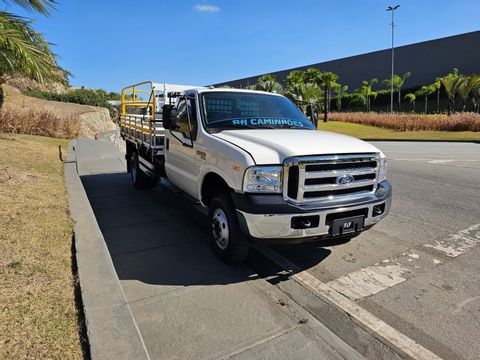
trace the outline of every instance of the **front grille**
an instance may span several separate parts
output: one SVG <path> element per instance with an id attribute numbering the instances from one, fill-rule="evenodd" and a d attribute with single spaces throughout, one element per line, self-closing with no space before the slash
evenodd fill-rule
<path id="1" fill-rule="evenodd" d="M 343 197 L 362 195 L 375 191 L 378 169 L 378 162 L 379 158 L 378 154 L 372 153 L 364 154 L 330 155 L 322 156 L 290 158 L 285 161 L 285 183 L 284 195 L 285 199 L 295 203 L 312 202 Z M 347 183 L 342 183 L 339 179 L 344 181 L 346 177 Z"/>

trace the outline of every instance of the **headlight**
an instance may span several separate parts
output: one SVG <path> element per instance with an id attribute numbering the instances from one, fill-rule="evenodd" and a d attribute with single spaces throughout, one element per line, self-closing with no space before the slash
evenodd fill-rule
<path id="1" fill-rule="evenodd" d="M 381 158 L 379 162 L 379 167 L 378 182 L 380 182 L 386 180 L 387 168 L 387 161 L 385 158 Z"/>
<path id="2" fill-rule="evenodd" d="M 282 174 L 283 170 L 281 166 L 255 166 L 247 169 L 245 173 L 243 185 L 243 191 L 245 192 L 282 193 Z"/>

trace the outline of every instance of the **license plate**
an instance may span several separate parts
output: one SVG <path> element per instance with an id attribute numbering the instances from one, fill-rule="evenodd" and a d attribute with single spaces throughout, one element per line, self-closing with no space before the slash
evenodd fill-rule
<path id="1" fill-rule="evenodd" d="M 365 216 L 357 216 L 353 217 L 346 218 L 333 220 L 331 227 L 331 236 L 338 236 L 350 234 L 362 231 L 364 228 L 364 224 Z"/>

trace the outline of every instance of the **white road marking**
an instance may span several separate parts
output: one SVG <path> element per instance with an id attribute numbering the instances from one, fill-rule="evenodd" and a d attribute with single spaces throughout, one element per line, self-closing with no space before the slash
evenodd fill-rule
<path id="1" fill-rule="evenodd" d="M 340 277 L 327 283 L 327 285 L 351 299 L 356 301 L 375 294 L 400 283 L 408 279 L 403 275 L 411 273 L 411 270 L 401 264 L 401 261 L 396 260 L 397 264 L 383 265 L 377 265 L 369 266 Z M 352 284 L 352 286 L 345 286 L 345 284 Z M 413 259 L 404 259 L 408 261 Z M 363 291 L 358 291 L 359 288 Z"/>
<path id="2" fill-rule="evenodd" d="M 455 234 L 450 235 L 450 237 L 446 240 L 436 241 L 432 243 L 423 245 L 424 247 L 431 248 L 441 252 L 450 257 L 456 257 L 467 252 L 472 248 L 476 246 L 480 243 L 480 224 L 477 224 L 467 229 L 462 230 Z"/>
<path id="3" fill-rule="evenodd" d="M 254 243 L 255 248 L 276 263 L 285 270 L 287 274 L 291 274 L 292 279 L 321 299 L 329 301 L 338 308 L 346 313 L 355 320 L 358 324 L 395 350 L 402 353 L 411 358 L 421 360 L 441 360 L 441 358 L 402 333 L 389 325 L 335 290 L 326 284 L 320 281 L 307 271 L 303 271 L 273 250 L 262 244 Z"/>
<path id="4" fill-rule="evenodd" d="M 433 258 L 426 254 L 421 257 L 417 248 L 412 250 L 405 252 L 396 258 L 383 260 L 371 266 L 366 267 L 350 273 L 328 282 L 327 285 L 352 300 L 357 301 L 394 286 L 405 281 L 420 269 L 427 271 L 443 263 L 440 260 Z M 450 257 L 456 257 L 467 252 L 472 248 L 480 244 L 480 223 L 458 232 L 449 236 L 447 240 L 435 241 L 422 245 L 422 247 L 435 249 Z"/>
<path id="5" fill-rule="evenodd" d="M 439 159 L 435 160 L 431 160 L 427 162 L 429 163 L 432 164 L 443 164 L 451 162 L 452 162 L 456 161 L 452 159 Z"/>

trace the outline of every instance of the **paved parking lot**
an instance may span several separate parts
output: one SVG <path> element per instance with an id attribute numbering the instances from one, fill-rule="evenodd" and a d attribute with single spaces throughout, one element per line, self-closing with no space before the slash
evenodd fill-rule
<path id="1" fill-rule="evenodd" d="M 390 216 L 379 225 L 347 243 L 319 243 L 270 247 L 275 251 L 401 332 L 445 359 L 477 359 L 480 348 L 480 263 L 480 145 L 461 143 L 430 143 L 380 142 L 375 144 L 389 157 L 389 176 L 394 188 L 394 199 Z M 145 341 L 156 355 L 164 351 L 173 355 L 186 345 L 177 336 L 199 336 L 198 341 L 207 341 L 207 353 L 213 344 L 218 345 L 217 354 L 227 354 L 227 349 L 263 341 L 259 334 L 244 338 L 240 345 L 221 341 L 222 337 L 230 338 L 248 328 L 247 324 L 265 312 L 272 300 L 264 297 L 273 289 L 262 282 L 260 287 L 251 285 L 249 281 L 266 272 L 258 257 L 252 254 L 242 269 L 228 267 L 216 261 L 210 254 L 203 225 L 205 218 L 161 187 L 149 192 L 140 193 L 132 189 L 123 170 L 122 158 L 108 153 L 89 150 L 83 154 L 83 181 L 108 245 L 123 286 L 141 330 L 147 334 Z M 221 299 L 226 293 L 221 289 L 232 288 L 222 301 L 233 301 L 245 291 L 250 292 L 255 289 L 246 301 L 260 309 L 252 319 L 240 317 L 244 322 L 233 322 L 208 335 L 208 315 L 192 319 L 176 313 L 177 306 L 186 307 L 204 296 Z M 283 330 L 292 328 L 296 318 L 290 313 L 280 315 L 281 321 L 268 310 L 270 317 L 265 317 L 260 333 L 281 334 Z M 175 326 L 186 322 L 189 326 L 179 326 L 178 334 L 169 339 L 157 327 L 160 322 Z M 207 306 L 201 310 L 214 316 L 218 312 Z M 322 340 L 320 348 L 330 354 L 331 348 Z M 240 314 L 248 311 L 239 304 L 234 310 Z M 304 356 L 316 352 L 315 347 L 305 349 Z M 186 356 L 196 351 L 187 347 L 182 354 Z M 187 288 L 193 284 L 197 287 L 195 295 Z M 302 307 L 302 299 L 291 299 Z M 314 316 L 312 307 L 304 306 Z M 204 339 L 210 335 L 218 340 Z M 215 290 L 207 295 L 209 288 Z"/>

